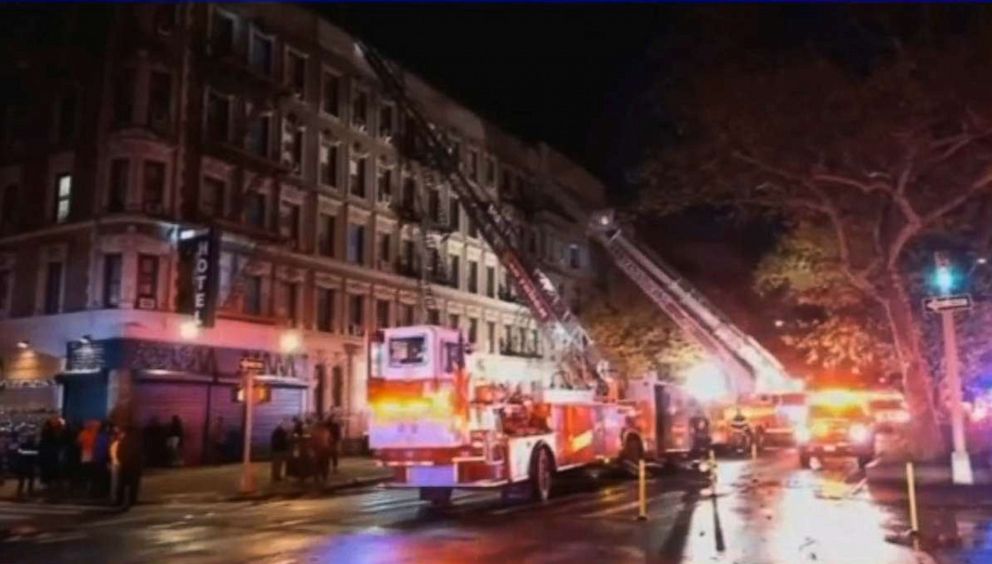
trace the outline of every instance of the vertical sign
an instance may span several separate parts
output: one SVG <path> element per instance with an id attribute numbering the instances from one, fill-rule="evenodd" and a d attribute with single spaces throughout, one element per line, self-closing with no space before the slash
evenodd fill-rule
<path id="1" fill-rule="evenodd" d="M 219 231 L 211 230 L 184 233 L 179 244 L 184 289 L 181 310 L 192 315 L 197 325 L 203 327 L 210 327 L 214 325 L 218 284 L 219 283 L 218 268 L 220 245 Z"/>

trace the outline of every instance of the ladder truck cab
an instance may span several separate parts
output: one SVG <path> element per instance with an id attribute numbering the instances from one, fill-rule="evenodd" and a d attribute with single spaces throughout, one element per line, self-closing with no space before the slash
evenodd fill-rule
<path id="1" fill-rule="evenodd" d="M 435 326 L 413 326 L 383 330 L 373 345 L 373 374 L 369 382 L 370 423 L 369 440 L 380 464 L 394 469 L 391 487 L 420 488 L 421 498 L 438 505 L 448 503 L 453 488 L 496 489 L 528 485 L 534 499 L 547 500 L 554 473 L 619 457 L 623 439 L 635 417 L 635 409 L 628 405 L 596 401 L 593 390 L 535 389 L 531 393 L 475 378 L 466 371 L 466 348 L 458 330 Z"/>

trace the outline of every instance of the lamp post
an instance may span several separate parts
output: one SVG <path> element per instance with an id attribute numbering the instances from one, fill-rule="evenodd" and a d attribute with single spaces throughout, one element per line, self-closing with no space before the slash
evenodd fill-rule
<path id="1" fill-rule="evenodd" d="M 243 465 L 239 491 L 244 494 L 255 492 L 255 482 L 253 470 L 251 464 L 251 442 L 253 422 L 253 407 L 255 402 L 254 391 L 254 375 L 262 370 L 262 361 L 255 359 L 243 358 L 239 364 L 244 378 L 244 422 Z"/>

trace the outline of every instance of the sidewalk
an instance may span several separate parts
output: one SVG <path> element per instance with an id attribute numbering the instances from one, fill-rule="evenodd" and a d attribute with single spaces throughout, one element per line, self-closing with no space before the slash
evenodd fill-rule
<path id="1" fill-rule="evenodd" d="M 281 497 L 297 497 L 303 495 L 319 495 L 328 494 L 346 488 L 376 484 L 385 481 L 391 475 L 387 469 L 376 467 L 372 458 L 360 457 L 341 458 L 338 474 L 331 474 L 326 484 L 314 484 L 312 480 L 302 484 L 292 477 L 274 485 L 269 478 L 270 466 L 268 462 L 256 462 L 252 463 L 256 485 L 256 493 L 244 495 L 239 492 L 242 464 L 231 464 L 171 469 L 147 469 L 141 483 L 140 504 L 157 504 L 175 502 L 211 502 L 245 500 L 260 500 Z M 8 480 L 0 489 L 0 499 L 14 500 L 16 489 L 16 480 Z M 79 502 L 68 498 L 65 502 Z"/>

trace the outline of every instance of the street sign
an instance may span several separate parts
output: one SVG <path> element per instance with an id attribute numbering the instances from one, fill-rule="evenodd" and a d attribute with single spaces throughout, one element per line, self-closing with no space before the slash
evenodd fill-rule
<path id="1" fill-rule="evenodd" d="M 932 313 L 936 313 L 971 309 L 973 304 L 972 296 L 969 294 L 959 294 L 961 295 L 939 296 L 932 296 L 923 299 L 923 306 L 925 311 Z"/>
<path id="2" fill-rule="evenodd" d="M 272 398 L 272 388 L 268 385 L 256 384 L 252 386 L 252 394 L 254 398 L 253 404 L 256 405 L 270 403 Z M 232 401 L 236 403 L 243 403 L 245 400 L 245 389 L 243 385 L 239 385 L 232 389 Z"/>
<path id="3" fill-rule="evenodd" d="M 246 372 L 259 373 L 263 372 L 265 367 L 264 363 L 261 359 L 247 358 L 242 358 L 239 363 L 239 366 L 242 372 Z"/>

